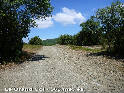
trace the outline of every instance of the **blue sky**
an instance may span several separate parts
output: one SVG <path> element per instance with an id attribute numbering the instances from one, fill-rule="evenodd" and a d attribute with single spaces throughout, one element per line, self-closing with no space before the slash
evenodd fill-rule
<path id="1" fill-rule="evenodd" d="M 68 34 L 73 35 L 77 33 L 81 30 L 80 25 L 80 23 L 85 22 L 90 16 L 94 15 L 98 8 L 103 8 L 107 6 L 111 5 L 112 2 L 117 0 L 51 0 L 51 3 L 54 8 L 52 15 L 52 18 L 46 18 L 46 20 L 42 21 L 39 19 L 40 20 L 36 20 L 36 22 L 38 25 L 38 27 L 36 28 L 31 28 L 31 32 L 27 35 L 29 35 L 28 38 L 30 39 L 35 36 L 39 36 L 42 40 L 55 38 L 59 37 L 62 34 Z M 22 39 L 26 42 L 28 42 L 28 41 L 27 37 L 26 39 Z M 124 2 L 123 0 L 120 1 Z"/>

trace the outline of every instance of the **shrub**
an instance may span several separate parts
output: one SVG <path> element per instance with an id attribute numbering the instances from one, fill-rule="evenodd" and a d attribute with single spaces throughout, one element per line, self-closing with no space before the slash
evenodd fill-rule
<path id="1" fill-rule="evenodd" d="M 36 36 L 32 38 L 31 39 L 29 42 L 29 44 L 34 45 L 42 45 L 42 40 L 37 36 Z"/>
<path id="2" fill-rule="evenodd" d="M 62 35 L 58 38 L 57 43 L 63 45 L 73 44 L 73 39 L 71 35 Z"/>

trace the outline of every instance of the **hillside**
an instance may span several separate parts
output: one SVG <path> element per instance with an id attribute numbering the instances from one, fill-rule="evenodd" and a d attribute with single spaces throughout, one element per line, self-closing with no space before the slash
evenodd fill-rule
<path id="1" fill-rule="evenodd" d="M 45 46 L 49 46 L 57 44 L 57 38 L 53 39 L 51 39 L 43 40 L 43 45 Z"/>

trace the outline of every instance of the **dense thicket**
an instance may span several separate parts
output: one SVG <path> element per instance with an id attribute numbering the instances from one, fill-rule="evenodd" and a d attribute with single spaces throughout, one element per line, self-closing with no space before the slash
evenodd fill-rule
<path id="1" fill-rule="evenodd" d="M 42 45 L 42 39 L 41 39 L 37 36 L 34 37 L 29 40 L 29 44 L 34 45 Z"/>
<path id="2" fill-rule="evenodd" d="M 40 18 L 44 19 L 43 18 L 51 16 L 52 8 L 50 4 L 50 0 L 0 0 L 0 60 L 7 59 L 12 59 L 21 54 L 23 44 L 22 39 L 23 37 L 27 37 L 28 33 L 30 32 L 30 28 L 36 26 L 34 20 Z"/>
<path id="3" fill-rule="evenodd" d="M 66 35 L 62 35 L 58 38 L 57 42 L 62 45 L 73 44 L 72 36 L 71 35 L 67 35 L 65 34 Z"/>
<path id="4" fill-rule="evenodd" d="M 108 7 L 101 9 L 98 10 L 96 14 L 97 19 L 98 19 L 101 24 L 101 27 L 104 34 L 105 32 L 104 38 L 106 42 L 106 43 L 108 46 L 108 51 L 113 52 L 120 53 L 124 54 L 124 4 L 118 1 L 116 3 L 112 3 L 112 5 Z"/>
<path id="5" fill-rule="evenodd" d="M 64 35 L 60 36 L 58 40 L 59 40 L 58 44 L 70 44 L 82 46 L 83 45 L 92 45 L 101 44 L 107 47 L 107 49 L 109 52 L 113 52 L 121 54 L 124 54 L 124 4 L 119 1 L 116 2 L 111 4 L 111 6 L 106 7 L 102 9 L 98 9 L 95 16 L 90 16 L 92 17 L 85 22 L 85 23 L 80 24 L 80 25 L 82 29 L 80 32 L 73 36 L 68 35 Z"/>
<path id="6" fill-rule="evenodd" d="M 79 33 L 79 38 L 80 36 L 79 41 L 81 40 L 83 42 L 79 42 L 78 46 L 79 45 L 94 45 L 99 44 L 100 37 L 101 33 L 100 28 L 100 24 L 94 16 L 93 16 L 89 19 L 84 23 L 83 23 L 79 25 L 83 28 L 82 29 Z"/>

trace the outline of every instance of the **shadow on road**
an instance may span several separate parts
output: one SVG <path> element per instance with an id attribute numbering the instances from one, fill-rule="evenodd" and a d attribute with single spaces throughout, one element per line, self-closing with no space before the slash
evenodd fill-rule
<path id="1" fill-rule="evenodd" d="M 110 53 L 109 53 L 105 51 L 101 51 L 103 52 L 91 53 L 86 55 L 89 56 L 101 56 L 106 57 L 110 59 L 120 60 L 124 62 L 124 55 L 117 55 Z"/>
<path id="2" fill-rule="evenodd" d="M 29 61 L 34 61 L 45 60 L 46 58 L 50 58 L 45 56 L 46 55 L 39 55 L 35 54 L 33 57 L 28 60 Z"/>

